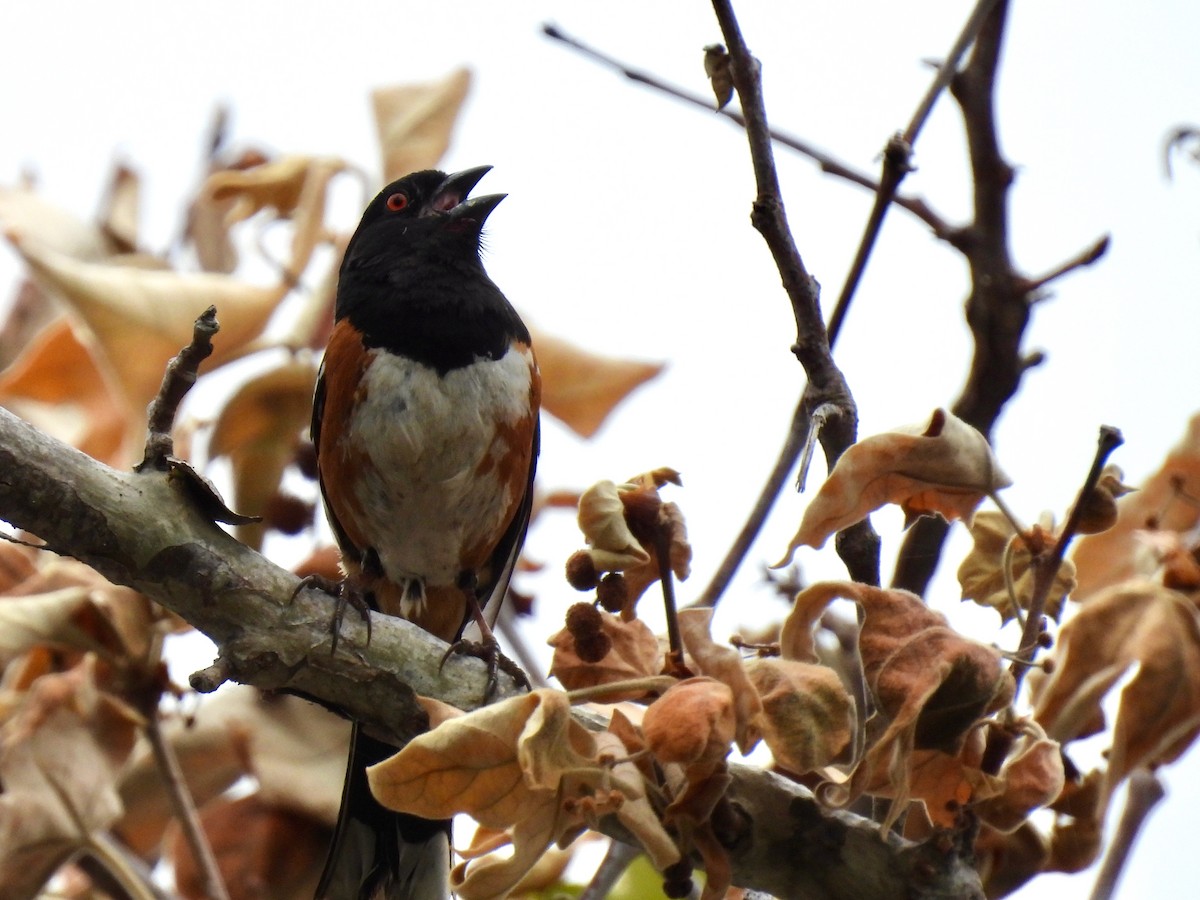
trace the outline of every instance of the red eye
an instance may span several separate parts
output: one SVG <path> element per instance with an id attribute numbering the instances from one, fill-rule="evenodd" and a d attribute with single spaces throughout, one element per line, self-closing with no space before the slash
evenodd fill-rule
<path id="1" fill-rule="evenodd" d="M 387 199 L 385 204 L 390 211 L 399 211 L 404 209 L 408 204 L 408 199 L 407 195 L 401 192 L 391 194 Z"/>

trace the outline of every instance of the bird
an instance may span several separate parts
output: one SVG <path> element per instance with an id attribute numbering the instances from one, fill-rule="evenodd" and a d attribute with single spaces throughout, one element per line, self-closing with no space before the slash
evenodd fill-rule
<path id="1" fill-rule="evenodd" d="M 344 575 L 333 625 L 335 638 L 346 603 L 407 619 L 455 646 L 472 619 L 480 626 L 493 682 L 499 651 L 482 610 L 501 603 L 527 531 L 539 445 L 540 377 L 527 326 L 485 270 L 481 257 L 482 227 L 505 195 L 467 196 L 492 167 L 481 166 L 450 174 L 436 170 L 417 171 L 391 183 L 368 204 L 346 248 L 338 275 L 333 325 L 317 379 L 311 428 L 323 507 L 340 550 Z M 369 735 L 355 721 L 339 819 L 317 893 L 318 900 L 429 900 L 447 896 L 450 822 L 433 822 L 383 808 L 370 794 L 364 768 L 396 753 L 396 748 Z"/>

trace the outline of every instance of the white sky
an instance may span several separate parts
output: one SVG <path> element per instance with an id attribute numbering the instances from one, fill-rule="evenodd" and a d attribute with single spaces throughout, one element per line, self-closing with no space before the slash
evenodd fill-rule
<path id="1" fill-rule="evenodd" d="M 375 86 L 437 78 L 463 63 L 478 77 L 445 167 L 494 164 L 484 188 L 511 194 L 489 223 L 489 271 L 531 322 L 601 352 L 670 362 L 668 374 L 633 397 L 589 445 L 548 421 L 540 470 L 544 487 L 578 486 L 667 464 L 683 471 L 685 488 L 672 494 L 686 512 L 697 558 L 683 601 L 704 589 L 772 465 L 801 385 L 791 314 L 764 246 L 747 221 L 754 188 L 744 138 L 728 123 L 627 82 L 539 36 L 544 21 L 663 78 L 704 93 L 700 48 L 721 38 L 706 3 L 272 2 L 45 2 L 1 5 L 0 183 L 12 184 L 24 167 L 36 170 L 46 196 L 90 216 L 113 158 L 126 158 L 145 174 L 144 240 L 150 249 L 166 246 L 178 227 L 181 200 L 194 185 L 203 131 L 218 100 L 232 104 L 235 141 L 286 151 L 341 155 L 374 171 L 379 167 L 367 92 Z M 1090 461 L 1099 424 L 1120 426 L 1128 442 L 1114 457 L 1135 483 L 1153 470 L 1200 403 L 1195 305 L 1200 273 L 1200 168 L 1179 163 L 1173 183 L 1162 176 L 1163 137 L 1178 124 L 1200 124 L 1200 6 L 1181 0 L 1141 5 L 1099 0 L 1091 3 L 1018 2 L 1011 18 L 999 96 L 1002 147 L 1019 172 L 1012 198 L 1012 252 L 1025 271 L 1038 275 L 1110 231 L 1114 243 L 1105 261 L 1056 284 L 1054 298 L 1038 307 L 1024 347 L 1049 353 L 999 424 L 996 448 L 1015 484 L 1007 499 L 1025 519 L 1067 507 Z M 748 43 L 762 61 L 771 122 L 870 172 L 889 133 L 905 126 L 931 75 L 920 61 L 944 55 L 971 6 L 963 0 L 822 4 L 742 1 L 736 4 Z M 961 308 L 966 286 L 961 259 L 899 210 L 891 213 L 837 351 L 859 405 L 862 435 L 921 419 L 958 395 L 970 356 Z M 871 198 L 781 149 L 780 174 L 797 243 L 832 306 L 865 221 Z M 1146 828 L 1120 896 L 1186 897 L 1193 810 L 1200 801 L 1200 769 L 1194 755 L 1165 773 L 1169 796 Z M 970 212 L 961 131 L 952 101 L 943 97 L 917 147 L 918 170 L 904 185 L 952 220 Z M 780 502 L 718 621 L 719 634 L 781 613 L 757 579 L 758 564 L 779 558 L 806 502 L 790 494 Z M 571 601 L 556 572 L 576 541 L 567 517 L 543 523 L 528 545 L 552 573 L 529 582 L 550 612 Z M 991 634 L 993 614 L 959 608 L 953 578 L 941 578 L 931 602 L 967 627 Z M 1019 897 L 1085 898 L 1094 879 L 1042 877 Z M 810 577 L 842 577 L 833 552 L 803 550 L 798 558 Z M 899 518 L 881 514 L 887 578 Z M 12 283 L 18 264 L 0 249 L 0 284 Z M 346 226 L 358 216 L 347 199 Z"/>

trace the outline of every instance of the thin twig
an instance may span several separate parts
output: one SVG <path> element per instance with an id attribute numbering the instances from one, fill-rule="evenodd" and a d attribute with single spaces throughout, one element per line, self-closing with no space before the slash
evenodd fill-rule
<path id="1" fill-rule="evenodd" d="M 767 121 L 759 65 L 745 43 L 729 0 L 713 0 L 713 8 L 729 53 L 731 74 L 742 110 L 757 190 L 750 220 L 768 246 L 789 299 L 797 327 L 797 339 L 792 348 L 808 379 L 801 401 L 802 414 L 809 415 L 808 410 L 830 404 L 838 415 L 826 415 L 819 437 L 829 468 L 857 438 L 857 411 L 848 384 L 832 358 L 830 336 L 825 327 L 820 308 L 819 286 L 806 268 L 791 234 L 776 172 L 771 134 Z M 877 577 L 879 541 L 868 523 L 861 523 L 850 540 L 837 542 L 837 550 L 854 579 Z M 794 465 L 794 455 L 785 461 Z"/>
<path id="2" fill-rule="evenodd" d="M 700 607 L 716 606 L 754 543 L 794 467 L 798 456 L 806 443 L 810 429 L 806 394 L 800 400 L 793 414 L 786 439 L 775 464 L 760 492 L 755 504 L 735 539 L 705 589 L 692 605 Z"/>
<path id="3" fill-rule="evenodd" d="M 1101 259 L 1106 253 L 1110 244 L 1110 235 L 1105 234 L 1092 245 L 1073 257 L 1063 262 L 1054 268 L 1038 277 L 1028 279 L 1024 286 L 1025 293 L 1031 294 L 1043 288 L 1050 283 L 1077 269 L 1092 265 Z"/>
<path id="4" fill-rule="evenodd" d="M 137 858 L 129 849 L 105 832 L 93 832 L 88 835 L 83 856 L 80 861 L 81 867 L 91 875 L 94 881 L 99 881 L 101 871 L 117 887 L 124 892 L 128 900 L 162 900 L 164 895 L 153 885 L 150 873 L 141 859 Z M 92 865 L 98 867 L 97 871 L 91 872 Z M 91 865 L 84 861 L 90 859 Z"/>
<path id="5" fill-rule="evenodd" d="M 1091 895 L 1091 900 L 1110 900 L 1114 896 L 1121 876 L 1134 844 L 1151 811 L 1165 796 L 1165 789 L 1151 770 L 1139 768 L 1134 770 L 1129 779 L 1125 806 L 1111 844 L 1103 862 Z"/>
<path id="6" fill-rule="evenodd" d="M 1043 626 L 1044 610 L 1054 581 L 1069 545 L 1077 533 L 1082 517 L 1086 499 L 1096 487 L 1108 458 L 1124 441 L 1119 429 L 1105 425 L 1100 428 L 1097 449 L 1091 466 L 1063 528 L 1049 554 L 1040 558 L 1035 555 L 1031 561 L 1034 577 L 1028 615 L 1010 671 L 1018 687 L 1036 653 L 1039 636 Z"/>
<path id="7" fill-rule="evenodd" d="M 199 366 L 213 351 L 212 338 L 219 330 L 215 307 L 211 306 L 195 321 L 192 342 L 168 363 L 160 389 L 148 410 L 148 434 L 143 461 L 135 468 L 140 472 L 150 467 L 160 470 L 167 469 L 167 461 L 173 452 L 173 441 L 170 433 L 180 404 L 197 379 Z"/>
<path id="8" fill-rule="evenodd" d="M 601 862 L 589 883 L 579 896 L 579 900 L 604 900 L 609 896 L 616 884 L 641 853 L 641 850 L 627 843 L 609 839 L 609 845 Z"/>
<path id="9" fill-rule="evenodd" d="M 211 900 L 230 900 L 210 844 L 200 824 L 198 814 L 182 770 L 172 748 L 163 734 L 157 716 L 152 712 L 148 718 L 145 732 L 151 746 L 157 766 L 167 788 L 170 799 L 185 839 L 199 869 L 203 874 L 206 893 Z"/>
<path id="10" fill-rule="evenodd" d="M 681 667 L 684 661 L 683 644 L 679 626 L 677 605 L 674 587 L 674 577 L 671 564 L 671 537 L 665 528 L 658 528 L 655 533 L 655 549 L 658 560 L 660 581 L 663 596 L 668 636 L 668 645 L 673 667 Z"/>
<path id="11" fill-rule="evenodd" d="M 706 97 L 671 84 L 646 71 L 632 67 L 564 32 L 555 25 L 545 23 L 542 29 L 545 36 L 560 42 L 602 65 L 613 69 L 626 78 L 703 110 L 710 114 L 714 112 L 711 96 Z M 851 167 L 799 137 L 771 127 L 769 134 L 773 141 L 813 160 L 824 173 L 842 179 L 872 192 L 878 192 L 878 182 L 872 177 Z M 893 202 L 927 225 L 936 237 L 954 244 L 957 239 L 958 231 L 932 209 L 923 198 L 908 196 L 896 196 Z M 737 110 L 726 107 L 716 111 L 717 114 L 741 128 L 745 128 L 745 118 Z"/>
<path id="12" fill-rule="evenodd" d="M 979 0 L 943 63 L 938 67 L 933 80 L 904 132 L 893 136 L 887 143 L 883 156 L 882 170 L 874 204 L 851 267 L 830 319 L 829 331 L 833 336 L 839 332 L 880 232 L 889 207 L 893 202 L 904 179 L 913 170 L 912 159 L 913 147 L 938 98 L 957 72 L 960 60 L 975 40 L 997 0 Z"/>

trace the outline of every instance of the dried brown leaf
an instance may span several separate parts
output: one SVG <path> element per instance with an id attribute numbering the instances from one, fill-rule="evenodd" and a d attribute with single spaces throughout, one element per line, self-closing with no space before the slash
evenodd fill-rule
<path id="1" fill-rule="evenodd" d="M 1200 521 L 1200 506 L 1177 499 L 1179 489 L 1194 497 L 1200 496 L 1200 413 L 1189 421 L 1186 434 L 1171 451 L 1162 465 L 1136 492 L 1117 501 L 1118 515 L 1116 525 L 1103 533 L 1087 535 L 1075 543 L 1071 556 L 1078 569 L 1078 585 L 1072 597 L 1081 601 L 1108 587 L 1130 578 L 1151 575 L 1157 562 L 1142 553 L 1137 534 L 1145 529 L 1187 533 Z"/>
<path id="2" fill-rule="evenodd" d="M 783 559 L 772 567 L 781 568 L 789 564 L 800 545 L 820 548 L 831 535 L 864 519 L 871 512 L 887 503 L 900 504 L 908 520 L 933 513 L 949 520 L 960 518 L 969 524 L 976 508 L 987 495 L 1012 483 L 1002 471 L 984 435 L 957 417 L 939 408 L 928 423 L 868 437 L 851 446 L 839 460 L 807 509 Z"/>
<path id="3" fill-rule="evenodd" d="M 1026 542 L 1018 537 L 1010 521 L 998 511 L 985 510 L 975 516 L 970 528 L 974 546 L 959 567 L 957 576 L 962 589 L 962 598 L 996 609 L 1005 623 L 1014 617 L 1013 595 L 1021 610 L 1028 610 L 1035 579 L 1031 565 L 1032 555 Z M 1067 595 L 1075 588 L 1075 565 L 1069 560 L 1062 560 L 1047 598 L 1045 613 L 1057 621 Z M 1054 531 L 1035 525 L 1029 539 L 1048 551 L 1055 539 Z"/>
<path id="4" fill-rule="evenodd" d="M 855 704 L 836 673 L 828 667 L 790 660 L 765 658 L 746 662 L 747 672 L 764 710 L 760 719 L 763 737 L 777 763 L 797 775 L 812 772 L 838 760 L 850 746 L 855 723 Z"/>
<path id="5" fill-rule="evenodd" d="M 9 368 L 0 374 L 0 404 L 34 424 L 41 430 L 107 464 L 118 465 L 128 461 L 139 441 L 144 438 L 144 422 L 135 416 L 104 367 L 97 361 L 90 348 L 78 335 L 68 316 L 62 315 L 38 334 Z"/>
<path id="6" fill-rule="evenodd" d="M 33 896 L 66 859 L 82 845 L 88 832 L 107 828 L 122 812 L 115 787 L 117 775 L 132 746 L 137 724 L 122 704 L 115 703 L 95 686 L 91 668 L 80 665 L 68 673 L 45 675 L 22 698 L 15 715 L 6 725 L 0 759 L 0 779 L 5 787 L 0 799 L 0 882 L 12 896 Z"/>
<path id="7" fill-rule="evenodd" d="M 534 329 L 533 340 L 542 377 L 542 408 L 584 438 L 593 436 L 618 404 L 636 388 L 659 374 L 663 368 L 662 364 L 619 359 L 598 355 L 573 345 L 562 339 Z"/>
<path id="8" fill-rule="evenodd" d="M 731 68 L 731 59 L 723 44 L 714 44 L 704 47 L 704 65 L 705 73 L 708 77 L 716 100 L 716 109 L 721 110 L 731 101 L 734 90 L 734 85 Z"/>
<path id="9" fill-rule="evenodd" d="M 677 763 L 690 768 L 713 770 L 723 764 L 734 742 L 737 725 L 733 692 L 723 682 L 707 677 L 695 677 L 676 683 L 647 708 L 641 725 L 648 749 L 662 763 Z"/>
<path id="10" fill-rule="evenodd" d="M 1186 596 L 1152 582 L 1136 581 L 1115 586 L 1090 598 L 1060 631 L 1054 671 L 1039 687 L 1034 715 L 1050 737 L 1063 743 L 1093 733 L 1104 725 L 1100 700 L 1133 665 L 1136 670 L 1120 694 L 1099 815 L 1100 820 L 1114 789 L 1137 767 L 1172 763 L 1190 746 L 1200 729 L 1200 612 Z"/>
<path id="11" fill-rule="evenodd" d="M 471 72 L 461 67 L 439 81 L 421 84 L 412 84 L 376 89 L 371 96 L 382 155 L 384 181 L 389 182 L 415 171 L 436 168 L 449 145 L 456 121 L 471 84 Z"/>
<path id="12" fill-rule="evenodd" d="M 230 685 L 204 702 L 190 723 L 172 719 L 162 724 L 164 735 L 179 759 L 189 787 L 198 805 L 206 804 L 247 774 L 256 778 L 263 803 L 299 812 L 332 827 L 339 810 L 349 726 L 343 719 L 295 697 L 265 697 L 257 689 Z M 149 749 L 143 746 L 122 776 L 120 791 L 127 811 L 116 828 L 122 839 L 143 856 L 154 850 L 175 812 Z"/>
<path id="13" fill-rule="evenodd" d="M 100 226 L 114 247 L 123 253 L 136 252 L 139 242 L 139 222 L 141 175 L 126 163 L 116 163 L 113 168 L 107 192 L 101 207 L 99 217 Z"/>
<path id="14" fill-rule="evenodd" d="M 210 273 L 183 273 L 79 262 L 36 242 L 9 232 L 8 236 L 40 284 L 66 301 L 88 325 L 104 362 L 123 391 L 130 409 L 141 411 L 156 394 L 161 383 L 165 363 L 191 340 L 196 317 L 212 304 L 217 307 L 221 331 L 206 367 L 210 370 L 234 358 L 257 336 L 288 289 L 286 283 L 265 287 L 251 285 L 229 276 Z"/>
<path id="15" fill-rule="evenodd" d="M 209 176 L 201 192 L 201 203 L 215 207 L 226 206 L 225 223 L 227 227 L 268 209 L 276 216 L 293 222 L 293 236 L 290 258 L 285 268 L 294 279 L 306 268 L 316 245 L 326 238 L 324 224 L 328 186 L 334 177 L 347 169 L 348 164 L 340 158 L 294 155 L 281 157 L 252 167 L 217 170 Z"/>
<path id="16" fill-rule="evenodd" d="M 658 674 L 662 668 L 662 655 L 657 638 L 647 625 L 639 619 L 625 620 L 609 613 L 600 613 L 601 629 L 611 642 L 609 652 L 598 661 L 592 662 L 581 660 L 576 650 L 575 639 L 566 628 L 547 640 L 554 650 L 550 674 L 555 677 L 569 690 L 573 690 Z M 623 699 L 635 699 L 644 695 L 645 691 L 608 694 L 595 698 L 597 702 L 613 703 Z"/>
<path id="17" fill-rule="evenodd" d="M 284 471 L 293 458 L 300 434 L 310 420 L 317 371 L 311 362 L 301 359 L 289 359 L 280 365 L 261 373 L 242 384 L 217 416 L 210 443 L 210 454 L 215 458 L 228 457 L 233 469 L 233 506 L 241 512 L 251 515 L 261 515 L 277 492 Z M 260 547 L 265 530 L 262 522 L 238 527 L 238 538 L 253 547 Z"/>
<path id="18" fill-rule="evenodd" d="M 1065 785 L 1065 773 L 1060 746 L 1057 741 L 1049 739 L 1036 723 L 1028 722 L 1027 730 L 1009 754 L 998 777 L 1004 783 L 999 795 L 983 800 L 975 806 L 975 811 L 984 822 L 1002 832 L 1014 832 L 1034 810 L 1048 805 L 1059 797 Z"/>
<path id="19" fill-rule="evenodd" d="M 885 770 L 894 800 L 884 824 L 885 831 L 912 795 L 912 754 L 918 750 L 939 750 L 952 756 L 959 754 L 967 735 L 983 717 L 1011 702 L 1014 686 L 997 650 L 959 635 L 949 627 L 944 616 L 926 607 L 918 596 L 902 590 L 886 590 L 852 582 L 818 582 L 799 594 L 789 620 L 811 624 L 834 598 L 854 599 L 864 611 L 859 643 L 864 675 L 888 726 L 870 748 L 840 800 L 848 802 L 854 799 Z M 796 634 L 804 628 L 785 622 L 784 632 L 792 646 L 804 647 Z"/>
<path id="20" fill-rule="evenodd" d="M 711 637 L 712 608 L 698 608 L 679 611 L 678 618 L 680 633 L 685 647 L 700 674 L 717 680 L 729 687 L 733 700 L 735 719 L 735 739 L 741 753 L 748 754 L 762 737 L 762 701 L 745 668 L 740 652 L 727 645 L 717 644 Z"/>
<path id="21" fill-rule="evenodd" d="M 117 253 L 119 249 L 101 227 L 86 220 L 75 211 L 63 209 L 45 200 L 34 190 L 27 186 L 0 187 L 0 226 L 7 230 L 14 230 L 69 257 L 84 261 L 101 261 Z"/>
<path id="22" fill-rule="evenodd" d="M 447 722 L 409 742 L 397 755 L 367 770 L 374 795 L 387 806 L 427 818 L 444 818 L 459 812 L 470 813 L 481 825 L 504 830 L 520 820 L 533 808 L 552 799 L 564 769 L 584 765 L 594 749 L 591 736 L 570 718 L 570 705 L 563 693 L 542 690 L 485 707 Z"/>
<path id="23" fill-rule="evenodd" d="M 592 559 L 596 570 L 603 572 L 621 571 L 647 562 L 651 557 L 634 536 L 625 519 L 625 507 L 621 500 L 618 487 L 613 481 L 604 480 L 595 484 L 583 492 L 579 499 L 578 516 L 579 527 L 590 548 L 587 552 Z"/>

